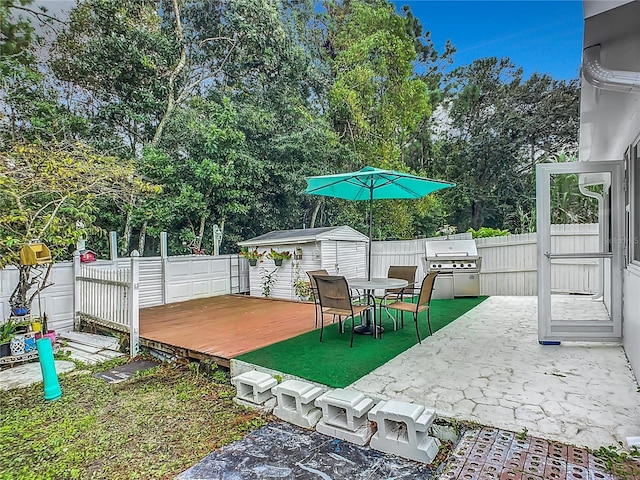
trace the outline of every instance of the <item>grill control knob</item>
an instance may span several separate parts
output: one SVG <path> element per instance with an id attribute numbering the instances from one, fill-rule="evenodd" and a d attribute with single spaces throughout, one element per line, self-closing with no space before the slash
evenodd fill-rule
<path id="1" fill-rule="evenodd" d="M 456 264 L 455 263 L 451 265 L 453 266 L 451 267 L 456 268 Z"/>
<path id="2" fill-rule="evenodd" d="M 469 263 L 467 266 L 470 268 L 472 267 L 472 264 Z"/>
<path id="3" fill-rule="evenodd" d="M 440 264 L 438 264 L 438 268 L 442 267 L 442 265 Z"/>

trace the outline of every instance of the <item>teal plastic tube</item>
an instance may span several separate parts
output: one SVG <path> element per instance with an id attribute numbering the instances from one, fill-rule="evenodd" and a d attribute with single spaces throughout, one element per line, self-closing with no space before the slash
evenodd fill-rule
<path id="1" fill-rule="evenodd" d="M 50 401 L 57 400 L 62 394 L 55 366 L 52 345 L 49 338 L 42 338 L 36 341 L 44 385 L 44 399 Z"/>

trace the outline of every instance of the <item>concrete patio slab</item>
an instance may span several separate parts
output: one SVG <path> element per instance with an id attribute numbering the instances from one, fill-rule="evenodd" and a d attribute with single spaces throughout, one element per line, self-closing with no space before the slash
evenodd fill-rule
<path id="1" fill-rule="evenodd" d="M 640 435 L 640 392 L 622 347 L 617 345 L 564 343 L 559 346 L 540 346 L 537 339 L 537 297 L 491 297 L 446 327 L 354 383 L 349 387 L 377 398 L 409 401 L 435 409 L 438 416 L 470 421 L 516 432 L 526 430 L 528 434 L 580 446 L 595 448 L 625 441 L 626 437 Z M 606 315 L 603 305 L 587 297 L 553 296 L 553 312 L 565 311 L 580 319 L 585 313 Z"/>

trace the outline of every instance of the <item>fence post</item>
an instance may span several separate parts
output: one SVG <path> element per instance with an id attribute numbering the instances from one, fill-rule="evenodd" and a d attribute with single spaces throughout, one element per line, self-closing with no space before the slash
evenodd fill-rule
<path id="1" fill-rule="evenodd" d="M 76 250 L 73 253 L 73 317 L 74 331 L 80 331 L 80 321 L 78 313 L 81 309 L 81 300 L 80 283 L 78 278 L 81 274 L 80 252 Z"/>
<path id="2" fill-rule="evenodd" d="M 167 232 L 161 232 L 160 237 L 160 245 L 161 267 L 162 294 L 162 303 L 163 305 L 167 303 L 168 293 L 167 277 L 168 249 L 168 237 Z"/>
<path id="3" fill-rule="evenodd" d="M 131 273 L 129 289 L 129 305 L 130 323 L 129 327 L 130 339 L 130 356 L 133 357 L 137 356 L 139 349 L 139 259 L 140 255 L 138 251 L 134 250 L 131 254 Z"/>
<path id="4" fill-rule="evenodd" d="M 117 240 L 117 232 L 115 231 L 110 231 L 109 237 L 110 241 L 110 260 L 114 262 L 116 261 L 118 257 Z"/>

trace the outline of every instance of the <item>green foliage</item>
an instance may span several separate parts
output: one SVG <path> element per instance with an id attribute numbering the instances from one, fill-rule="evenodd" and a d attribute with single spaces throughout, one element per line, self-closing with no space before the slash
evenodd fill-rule
<path id="1" fill-rule="evenodd" d="M 287 251 L 277 251 L 273 249 L 271 249 L 269 253 L 267 255 L 269 259 L 278 260 L 286 260 L 291 258 L 291 252 Z"/>
<path id="2" fill-rule="evenodd" d="M 293 284 L 294 292 L 296 296 L 302 300 L 308 300 L 311 294 L 311 288 L 309 282 L 308 282 L 300 278 L 295 280 Z"/>
<path id="3" fill-rule="evenodd" d="M 259 252 L 257 248 L 257 247 L 252 250 L 250 250 L 245 247 L 240 251 L 239 255 L 248 260 L 260 260 L 265 256 L 266 252 Z"/>
<path id="4" fill-rule="evenodd" d="M 5 392 L 0 399 L 0 409 L 3 413 L 0 428 L 0 477 L 17 479 L 62 478 L 172 478 L 199 461 L 214 449 L 226 444 L 265 424 L 265 418 L 256 412 L 246 410 L 232 403 L 234 389 L 226 377 L 214 374 L 209 378 L 180 367 L 163 365 L 118 384 L 109 384 L 88 374 L 61 375 L 62 398 L 54 402 L 42 402 L 42 384 Z"/>
<path id="5" fill-rule="evenodd" d="M 524 81 L 521 70 L 508 59 L 487 58 L 476 60 L 470 65 L 456 69 L 447 78 L 452 97 L 446 112 L 450 122 L 428 140 L 422 149 L 412 148 L 411 155 L 431 155 L 432 161 L 429 170 L 457 183 L 457 187 L 441 193 L 451 212 L 449 222 L 457 225 L 463 230 L 485 226 L 522 232 L 531 231 L 532 223 L 526 214 L 535 206 L 535 165 L 560 149 L 574 150 L 577 144 L 578 88 L 577 82 L 558 82 L 547 76 L 535 75 Z"/>
<path id="6" fill-rule="evenodd" d="M 45 274 L 34 267 L 20 265 L 19 250 L 32 239 L 38 239 L 49 247 L 54 262 L 68 258 L 78 239 L 99 228 L 94 223 L 98 198 L 103 197 L 116 201 L 135 192 L 153 193 L 155 188 L 135 176 L 132 164 L 100 155 L 87 145 L 58 143 L 42 144 L 16 142 L 11 149 L 0 151 L 0 240 L 0 268 L 9 265 L 19 267 L 19 281 L 10 299 L 11 307 L 25 307 L 30 311 L 30 304 L 37 292 L 46 287 L 50 264 Z M 32 286 L 36 291 L 27 296 Z"/>
<path id="7" fill-rule="evenodd" d="M 511 233 L 507 230 L 496 229 L 487 227 L 482 227 L 477 230 L 470 228 L 467 232 L 472 234 L 472 238 L 484 238 L 500 236 L 507 236 Z"/>
<path id="8" fill-rule="evenodd" d="M 33 0 L 2 0 L 0 3 L 0 58 L 15 57 L 25 59 L 24 54 L 28 49 L 35 38 L 34 33 L 34 29 L 30 22 L 24 15 L 24 10 L 29 10 L 27 7 L 33 3 Z"/>
<path id="9" fill-rule="evenodd" d="M 579 189 L 579 175 L 573 174 L 566 174 L 562 175 L 554 175 L 551 179 L 551 224 L 558 224 L 585 223 L 598 223 L 598 203 L 596 199 L 583 195 Z M 555 163 L 573 162 L 578 161 L 576 157 L 563 152 L 549 157 L 548 161 Z M 603 195 L 603 187 L 599 185 L 592 187 L 586 187 L 593 192 Z"/>
<path id="10" fill-rule="evenodd" d="M 522 431 L 515 435 L 518 440 L 525 441 L 528 435 L 528 431 L 527 427 L 523 427 Z"/>
<path id="11" fill-rule="evenodd" d="M 381 1 L 373 2 L 354 1 L 344 5 L 343 17 L 333 16 L 336 32 L 331 46 L 335 54 L 330 65 L 336 78 L 329 94 L 329 101 L 336 128 L 345 141 L 353 147 L 361 164 L 371 164 L 375 166 L 402 167 L 399 161 L 402 142 L 417 129 L 420 124 L 430 113 L 426 84 L 414 75 L 412 63 L 416 58 L 414 40 L 407 31 L 407 21 L 395 13 L 393 5 Z"/>
<path id="12" fill-rule="evenodd" d="M 128 188 L 116 195 L 69 196 L 42 238 L 56 250 L 56 258 L 67 258 L 77 235 L 85 233 L 100 256 L 108 254 L 105 231 L 118 230 L 121 252 L 157 249 L 159 233 L 168 230 L 171 253 L 188 253 L 185 244 L 206 252 L 213 251 L 213 225 L 224 231 L 222 253 L 237 252 L 237 242 L 271 230 L 343 224 L 368 232 L 367 204 L 304 195 L 305 176 L 350 171 L 369 164 L 457 182 L 458 187 L 415 201 L 381 201 L 374 204 L 375 239 L 432 236 L 445 222 L 463 229 L 487 227 L 522 233 L 535 229 L 533 166 L 560 150 L 575 151 L 578 116 L 578 83 L 558 82 L 545 75 L 524 76 L 508 59 L 481 59 L 444 77 L 443 70 L 452 59 L 454 48 L 447 42 L 441 55 L 407 6 L 398 15 L 393 4 L 382 0 L 326 3 L 321 11 L 311 1 L 277 2 L 238 0 L 231 2 L 124 0 L 86 0 L 75 5 L 67 22 L 40 48 L 49 49 L 50 68 L 35 70 L 34 31 L 26 18 L 47 21 L 47 16 L 27 0 L 0 1 L 0 110 L 0 151 L 27 145 L 83 144 L 96 156 L 110 160 L 163 190 Z M 556 197 L 563 220 L 582 221 L 592 218 L 593 204 L 572 194 Z M 0 204 L 10 227 L 0 231 L 0 244 L 6 251 L 17 248 L 23 240 L 12 231 L 25 220 L 7 203 L 13 200 L 0 194 Z M 73 229 L 78 218 L 86 224 L 84 233 Z M 444 115 L 430 115 L 437 105 Z M 53 199 L 45 193 L 41 207 Z M 118 179 L 107 167 L 95 166 Z M 36 237 L 36 224 L 26 230 Z"/>
<path id="13" fill-rule="evenodd" d="M 262 293 L 264 297 L 268 298 L 270 297 L 274 286 L 277 280 L 277 268 L 270 271 L 262 267 L 260 270 Z"/>
<path id="14" fill-rule="evenodd" d="M 4 323 L 0 325 L 0 343 L 6 343 L 11 340 L 13 335 L 16 324 L 11 319 L 7 319 Z"/>
<path id="15" fill-rule="evenodd" d="M 633 461 L 633 458 L 640 458 L 640 451 L 634 446 L 628 453 L 613 444 L 608 446 L 602 446 L 597 450 L 592 451 L 593 455 L 601 459 L 605 463 L 607 470 L 617 478 L 629 480 L 640 473 L 640 468 L 637 463 Z"/>
<path id="16" fill-rule="evenodd" d="M 93 229 L 96 197 L 107 196 L 116 199 L 132 191 L 146 189 L 147 185 L 134 177 L 132 165 L 99 155 L 92 148 L 79 144 L 74 145 L 54 144 L 47 145 L 29 144 L 17 144 L 8 150 L 0 150 L 0 239 L 0 267 L 11 264 L 19 266 L 19 249 L 31 239 L 37 238 L 49 246 L 54 260 L 68 258 L 68 251 L 80 237 Z M 84 223 L 84 228 L 76 228 L 77 221 Z"/>

